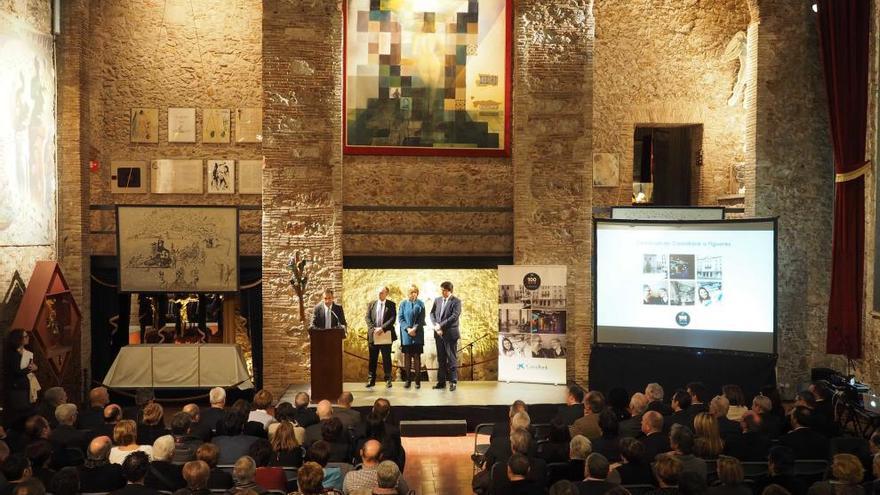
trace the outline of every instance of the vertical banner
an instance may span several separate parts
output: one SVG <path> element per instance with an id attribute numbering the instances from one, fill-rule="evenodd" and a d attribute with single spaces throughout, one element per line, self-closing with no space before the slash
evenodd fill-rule
<path id="1" fill-rule="evenodd" d="M 498 266 L 499 292 L 499 381 L 562 384 L 566 383 L 566 359 L 567 353 L 566 328 L 566 295 L 567 267 L 563 265 L 531 266 Z"/>

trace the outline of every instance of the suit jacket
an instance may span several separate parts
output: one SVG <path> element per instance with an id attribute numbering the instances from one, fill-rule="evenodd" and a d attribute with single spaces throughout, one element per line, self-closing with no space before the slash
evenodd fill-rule
<path id="1" fill-rule="evenodd" d="M 641 428 L 642 414 L 632 417 L 620 422 L 619 425 L 618 436 L 622 438 L 627 437 L 634 438 L 639 437 L 642 433 Z"/>
<path id="2" fill-rule="evenodd" d="M 225 490 L 234 486 L 234 481 L 230 473 L 216 467 L 211 469 L 207 487 L 212 490 L 217 490 L 221 489 Z"/>
<path id="3" fill-rule="evenodd" d="M 656 400 L 649 403 L 647 411 L 655 411 L 659 413 L 664 416 L 668 416 L 672 415 L 674 411 L 672 410 L 671 406 L 661 401 Z"/>
<path id="4" fill-rule="evenodd" d="M 725 441 L 725 446 L 724 453 L 737 458 L 744 462 L 751 462 L 766 461 L 771 444 L 769 436 L 762 432 L 746 432 L 736 436 L 732 436 L 729 441 Z"/>
<path id="5" fill-rule="evenodd" d="M 576 420 L 569 429 L 571 438 L 577 435 L 583 435 L 592 441 L 602 436 L 602 432 L 598 425 L 599 414 L 591 413 Z"/>
<path id="6" fill-rule="evenodd" d="M 668 436 L 662 432 L 656 432 L 639 439 L 645 447 L 645 459 L 650 462 L 653 462 L 654 458 L 659 454 L 669 452 L 671 449 Z"/>
<path id="7" fill-rule="evenodd" d="M 730 420 L 726 416 L 717 418 L 720 434 L 725 443 L 728 443 L 736 437 L 742 434 L 742 430 L 739 422 Z"/>
<path id="8" fill-rule="evenodd" d="M 460 338 L 459 325 L 459 319 L 461 315 L 461 300 L 451 294 L 444 308 L 443 305 L 443 298 L 439 297 L 435 299 L 431 312 L 431 318 L 434 323 L 439 324 L 443 333 L 442 337 L 437 336 L 435 331 L 435 338 L 441 338 L 450 341 L 455 341 Z"/>
<path id="9" fill-rule="evenodd" d="M 828 457 L 829 445 L 828 439 L 824 436 L 811 428 L 803 427 L 792 431 L 780 437 L 779 441 L 780 445 L 788 446 L 793 450 L 797 459 L 825 459 Z"/>
<path id="10" fill-rule="evenodd" d="M 554 419 L 561 419 L 568 427 L 575 423 L 579 419 L 584 417 L 584 408 L 583 404 L 575 404 L 571 405 L 564 405 L 559 408 Z"/>
<path id="11" fill-rule="evenodd" d="M 694 430 L 694 419 L 699 413 L 708 412 L 708 405 L 705 403 L 701 403 L 697 404 L 691 404 L 686 410 L 689 420 L 686 424 L 693 432 Z"/>
<path id="12" fill-rule="evenodd" d="M 79 466 L 76 468 L 79 474 L 80 480 L 80 489 L 82 493 L 108 492 L 121 489 L 126 485 L 126 480 L 123 478 L 121 465 L 108 463 L 93 467 Z"/>
<path id="13" fill-rule="evenodd" d="M 313 310 L 313 315 L 310 328 L 317 329 L 323 329 L 326 327 L 325 314 L 325 306 L 323 302 L 315 306 Z M 333 303 L 331 307 L 330 324 L 331 327 L 347 326 L 344 311 L 341 305 Z"/>
<path id="14" fill-rule="evenodd" d="M 489 494 L 500 495 L 506 495 L 511 493 L 510 489 L 511 485 L 509 478 L 507 476 L 507 462 L 502 463 L 500 462 L 492 466 L 492 483 L 489 490 Z M 536 483 L 541 487 L 546 486 L 546 464 L 544 460 L 529 456 L 529 470 L 527 479 Z"/>
<path id="15" fill-rule="evenodd" d="M 772 476 L 766 475 L 759 478 L 754 482 L 754 493 L 762 493 L 764 488 L 772 484 L 777 484 L 788 490 L 791 495 L 806 495 L 808 488 L 807 483 L 802 479 L 790 474 Z"/>
<path id="16" fill-rule="evenodd" d="M 200 424 L 203 424 L 206 428 L 210 427 L 212 434 L 211 436 L 223 434 L 223 426 L 222 426 L 226 410 L 224 409 L 211 407 L 200 410 Z"/>
<path id="17" fill-rule="evenodd" d="M 335 417 L 339 418 L 343 425 L 348 430 L 358 430 L 362 422 L 362 418 L 359 412 L 354 409 L 334 406 L 332 410 Z"/>
<path id="18" fill-rule="evenodd" d="M 71 448 L 76 448 L 85 451 L 88 432 L 75 429 L 71 426 L 64 425 L 60 425 L 49 434 L 49 439 L 56 451 Z"/>
<path id="19" fill-rule="evenodd" d="M 294 418 L 297 424 L 304 428 L 310 426 L 319 422 L 319 418 L 317 416 L 315 408 L 311 408 L 307 407 L 297 408 L 295 413 Z"/>
<path id="20" fill-rule="evenodd" d="M 547 493 L 547 491 L 544 487 L 533 481 L 528 479 L 509 482 L 507 493 L 511 495 L 542 495 Z"/>
<path id="21" fill-rule="evenodd" d="M 159 437 L 170 434 L 170 431 L 163 426 L 165 425 L 161 423 L 154 425 L 149 425 L 139 424 L 137 428 L 137 443 L 141 445 L 152 445 Z"/>
<path id="22" fill-rule="evenodd" d="M 123 488 L 113 491 L 111 495 L 159 495 L 158 490 L 151 488 L 138 484 L 126 484 Z"/>
<path id="23" fill-rule="evenodd" d="M 308 448 L 314 443 L 318 441 L 322 440 L 322 430 L 323 422 L 319 422 L 308 426 L 305 430 L 304 439 L 303 444 Z"/>
<path id="24" fill-rule="evenodd" d="M 620 477 L 622 485 L 645 484 L 654 484 L 655 481 L 651 466 L 649 462 L 630 462 L 618 466 L 616 470 Z"/>
<path id="25" fill-rule="evenodd" d="M 103 417 L 103 408 L 97 407 L 93 407 L 86 409 L 79 413 L 77 422 L 80 429 L 84 429 L 93 430 L 103 425 L 104 422 Z"/>
<path id="26" fill-rule="evenodd" d="M 386 332 L 391 332 L 392 342 L 397 341 L 397 335 L 394 327 L 397 317 L 396 304 L 387 298 L 384 302 L 384 309 L 381 321 L 377 321 L 377 308 L 378 300 L 372 301 L 369 305 L 365 320 L 367 325 L 368 341 L 369 344 L 374 344 L 374 328 L 381 327 Z"/>
<path id="27" fill-rule="evenodd" d="M 575 483 L 580 495 L 603 495 L 611 489 L 617 486 L 605 480 L 586 480 Z"/>
<path id="28" fill-rule="evenodd" d="M 151 461 L 149 470 L 144 480 L 144 484 L 146 487 L 164 491 L 169 491 L 173 492 L 187 485 L 182 475 L 182 466 L 173 464 L 166 461 Z"/>
<path id="29" fill-rule="evenodd" d="M 664 417 L 664 431 L 669 432 L 673 424 L 681 424 L 693 430 L 693 418 L 688 414 L 688 410 L 681 410 L 673 413 L 672 415 Z"/>
<path id="30" fill-rule="evenodd" d="M 212 442 L 219 447 L 220 451 L 218 465 L 233 465 L 241 456 L 248 455 L 249 446 L 260 438 L 249 435 L 237 435 L 235 436 L 222 436 L 214 437 Z"/>

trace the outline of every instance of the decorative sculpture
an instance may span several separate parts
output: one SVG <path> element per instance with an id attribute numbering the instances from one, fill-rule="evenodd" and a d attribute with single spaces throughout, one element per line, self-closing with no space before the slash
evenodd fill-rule
<path id="1" fill-rule="evenodd" d="M 287 267 L 291 271 L 291 275 L 289 281 L 298 299 L 300 320 L 303 330 L 306 329 L 304 298 L 305 291 L 308 283 L 308 277 L 305 270 L 307 260 L 300 251 L 296 251 L 289 261 Z"/>
<path id="2" fill-rule="evenodd" d="M 745 91 L 747 83 L 746 77 L 748 72 L 746 71 L 748 60 L 748 42 L 747 33 L 743 31 L 738 31 L 733 37 L 726 47 L 722 58 L 722 62 L 727 63 L 735 60 L 739 60 L 739 67 L 736 73 L 736 81 L 733 88 L 732 93 L 728 100 L 728 106 L 736 106 L 739 102 L 744 100 Z"/>

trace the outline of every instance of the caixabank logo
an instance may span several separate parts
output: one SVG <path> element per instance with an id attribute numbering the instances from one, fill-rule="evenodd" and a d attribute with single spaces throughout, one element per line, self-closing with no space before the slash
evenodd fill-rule
<path id="1" fill-rule="evenodd" d="M 549 368 L 545 365 L 534 363 L 518 362 L 516 366 L 516 370 L 520 370 L 529 371 L 527 370 L 536 371 L 545 371 Z"/>

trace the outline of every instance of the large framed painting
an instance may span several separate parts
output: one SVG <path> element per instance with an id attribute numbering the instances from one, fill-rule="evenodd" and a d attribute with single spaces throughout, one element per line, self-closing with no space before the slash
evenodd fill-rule
<path id="1" fill-rule="evenodd" d="M 233 207 L 189 206 L 121 206 L 117 207 L 117 256 L 119 263 L 119 287 L 121 292 L 200 292 L 225 293 L 237 291 L 239 286 L 238 208 Z"/>
<path id="2" fill-rule="evenodd" d="M 346 0 L 344 50 L 343 150 L 345 154 L 476 156 L 509 156 L 510 146 L 512 0 Z"/>

